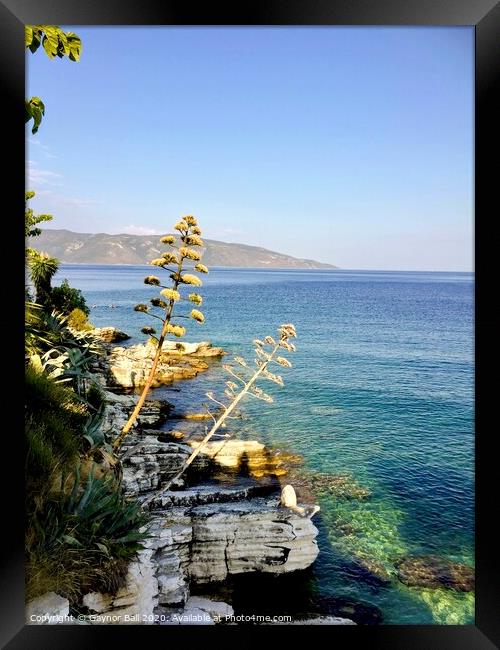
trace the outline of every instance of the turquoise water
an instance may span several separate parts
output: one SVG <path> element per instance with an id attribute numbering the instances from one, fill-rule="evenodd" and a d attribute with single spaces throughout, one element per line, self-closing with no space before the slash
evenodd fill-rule
<path id="1" fill-rule="evenodd" d="M 312 588 L 322 595 L 347 598 L 380 608 L 384 623 L 473 623 L 474 594 L 441 589 L 408 588 L 395 578 L 394 560 L 407 555 L 435 555 L 474 565 L 473 292 L 473 274 L 461 273 L 337 271 L 280 271 L 220 269 L 211 272 L 203 286 L 205 325 L 190 324 L 185 341 L 206 340 L 253 360 L 252 338 L 273 334 L 281 322 L 294 322 L 298 336 L 293 369 L 283 371 L 286 386 L 264 385 L 275 397 L 275 404 L 246 401 L 244 419 L 232 425 L 241 434 L 303 455 L 305 469 L 330 474 L 347 474 L 372 493 L 369 499 L 340 499 L 321 494 L 320 540 L 321 552 L 313 571 Z M 115 325 L 135 337 L 131 343 L 145 339 L 138 330 L 150 320 L 132 311 L 133 305 L 156 294 L 141 282 L 152 267 L 62 266 L 55 282 L 67 277 L 71 285 L 82 289 L 91 308 L 91 319 L 96 326 Z M 179 386 L 183 390 L 159 389 L 159 394 L 180 405 L 201 405 L 206 390 L 219 388 L 226 377 L 219 367 Z M 370 565 L 373 571 L 360 571 Z"/>

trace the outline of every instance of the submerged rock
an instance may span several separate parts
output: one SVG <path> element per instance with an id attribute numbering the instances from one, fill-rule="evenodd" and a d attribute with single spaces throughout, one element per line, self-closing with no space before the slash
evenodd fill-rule
<path id="1" fill-rule="evenodd" d="M 289 473 L 290 480 L 294 485 L 297 492 L 302 498 L 310 499 L 320 495 L 324 495 L 333 496 L 339 499 L 356 499 L 363 500 L 369 498 L 371 494 L 370 490 L 362 486 L 350 475 L 336 475 L 298 469 Z"/>
<path id="2" fill-rule="evenodd" d="M 433 556 L 417 556 L 404 558 L 396 563 L 397 573 L 399 580 L 408 586 L 429 587 L 437 588 L 442 587 L 464 592 L 473 591 L 475 588 L 475 575 L 474 568 L 465 564 L 455 563 L 444 558 Z"/>

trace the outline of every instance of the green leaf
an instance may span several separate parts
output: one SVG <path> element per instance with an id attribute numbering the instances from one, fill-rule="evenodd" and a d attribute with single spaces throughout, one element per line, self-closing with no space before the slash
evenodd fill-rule
<path id="1" fill-rule="evenodd" d="M 34 27 L 32 29 L 32 40 L 29 46 L 28 45 L 29 50 L 34 54 L 40 45 L 41 34 L 40 30 Z"/>
<path id="2" fill-rule="evenodd" d="M 56 58 L 55 57 L 57 53 L 57 44 L 55 47 L 52 41 L 46 36 L 43 39 L 42 44 L 47 55 L 50 59 Z"/>
<path id="3" fill-rule="evenodd" d="M 108 547 L 104 544 L 98 542 L 96 544 L 97 546 L 105 555 L 109 556 L 109 551 Z"/>
<path id="4" fill-rule="evenodd" d="M 60 31 L 58 35 L 59 39 L 58 50 L 58 55 L 61 59 L 64 55 L 69 56 L 70 52 L 69 46 L 66 34 L 61 30 Z"/>
<path id="5" fill-rule="evenodd" d="M 80 39 L 75 33 L 68 32 L 66 34 L 68 45 L 70 52 L 69 56 L 70 60 L 75 61 L 79 61 L 81 53 L 82 48 L 82 44 Z"/>
<path id="6" fill-rule="evenodd" d="M 41 122 L 42 121 L 42 117 L 45 113 L 45 107 L 42 101 L 39 97 L 33 97 L 30 99 L 25 101 L 25 122 L 27 122 L 32 118 L 34 122 L 32 132 L 34 134 L 36 133 Z"/>
<path id="7" fill-rule="evenodd" d="M 29 26 L 25 26 L 25 46 L 28 47 L 30 46 L 33 40 L 33 28 Z"/>

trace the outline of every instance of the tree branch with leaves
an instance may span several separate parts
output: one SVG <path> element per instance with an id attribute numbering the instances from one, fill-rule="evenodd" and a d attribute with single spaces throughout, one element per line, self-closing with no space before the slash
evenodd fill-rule
<path id="1" fill-rule="evenodd" d="M 72 61 L 77 62 L 80 58 L 82 47 L 81 39 L 74 32 L 64 32 L 59 26 L 43 25 L 29 25 L 25 27 L 25 47 L 33 53 L 35 53 L 41 45 L 47 55 L 50 59 L 67 57 Z M 41 123 L 42 118 L 45 114 L 45 106 L 42 100 L 38 97 L 32 97 L 29 99 L 25 100 L 25 121 L 26 123 L 33 119 L 32 134 L 36 134 Z"/>

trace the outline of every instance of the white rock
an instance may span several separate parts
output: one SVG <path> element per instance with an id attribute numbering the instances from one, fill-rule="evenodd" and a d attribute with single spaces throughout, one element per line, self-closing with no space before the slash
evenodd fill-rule
<path id="1" fill-rule="evenodd" d="M 283 488 L 281 492 L 281 497 L 280 502 L 282 506 L 291 508 L 295 508 L 297 505 L 297 501 L 296 494 L 295 490 L 292 485 L 287 484 Z"/>
<path id="2" fill-rule="evenodd" d="M 252 459 L 255 458 L 260 460 L 266 451 L 265 445 L 255 440 L 220 440 L 222 441 L 209 442 L 205 444 L 200 452 L 200 456 L 206 456 L 212 459 L 218 464 L 224 467 L 238 468 L 244 456 L 248 463 L 252 465 Z M 196 450 L 201 443 L 196 441 L 190 441 L 189 445 Z"/>
<path id="3" fill-rule="evenodd" d="M 54 592 L 48 592 L 29 602 L 26 607 L 26 620 L 27 624 L 58 624 L 65 623 L 65 618 L 69 617 L 69 601 Z"/>
<path id="4" fill-rule="evenodd" d="M 234 616 L 234 609 L 227 603 L 220 601 L 215 601 L 208 598 L 196 596 L 191 596 L 185 605 L 187 609 L 195 607 L 206 612 L 217 622 L 217 619 L 224 619 L 225 617 Z"/>
<path id="5" fill-rule="evenodd" d="M 109 610 L 113 600 L 113 596 L 109 594 L 105 594 L 97 592 L 90 592 L 83 596 L 83 605 L 87 607 L 94 612 L 100 613 Z"/>
<path id="6" fill-rule="evenodd" d="M 201 609 L 194 607 L 186 608 L 179 616 L 178 623 L 186 625 L 215 625 L 213 618 L 205 611 Z"/>

